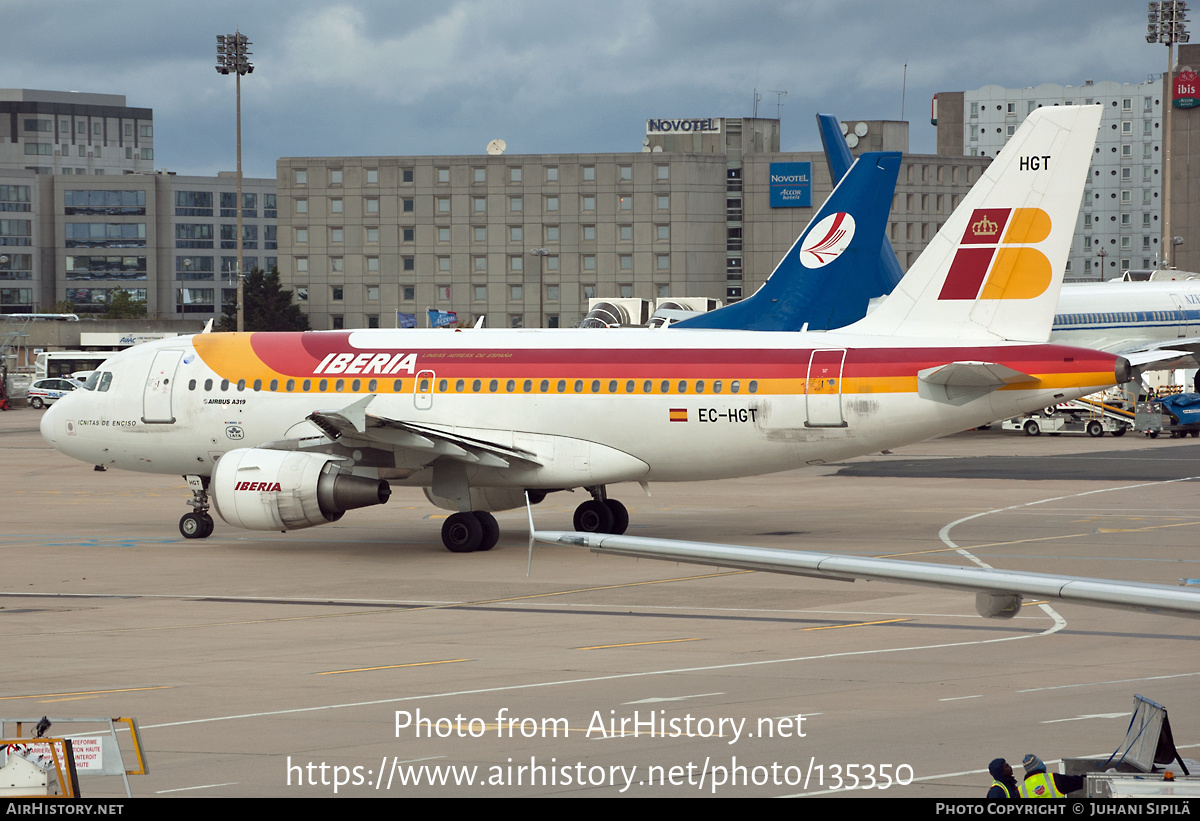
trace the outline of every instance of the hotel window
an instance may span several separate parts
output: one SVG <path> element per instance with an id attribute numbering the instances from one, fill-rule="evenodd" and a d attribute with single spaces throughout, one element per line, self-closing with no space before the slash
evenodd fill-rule
<path id="1" fill-rule="evenodd" d="M 582 258 L 582 270 L 587 271 L 596 271 L 596 259 L 594 255 L 584 255 Z"/>
<path id="2" fill-rule="evenodd" d="M 521 212 L 523 209 L 523 201 L 521 196 L 511 196 L 509 204 L 511 212 Z"/>
<path id="3" fill-rule="evenodd" d="M 583 239 L 586 241 L 594 241 L 596 238 L 596 225 L 583 225 Z"/>
<path id="4" fill-rule="evenodd" d="M 582 166 L 582 181 L 595 181 L 595 170 L 594 166 Z"/>
<path id="5" fill-rule="evenodd" d="M 546 199 L 546 210 L 550 212 L 554 212 L 559 210 L 559 198 L 556 196 L 548 196 Z"/>
<path id="6" fill-rule="evenodd" d="M 511 167 L 509 170 L 510 182 L 515 183 L 521 182 L 522 178 L 522 171 L 521 167 Z"/>
<path id="7" fill-rule="evenodd" d="M 656 269 L 662 271 L 669 270 L 670 266 L 670 256 L 665 254 L 656 255 Z"/>
<path id="8" fill-rule="evenodd" d="M 523 271 L 523 257 L 514 255 L 510 257 L 509 264 L 509 270 L 514 273 Z"/>
<path id="9" fill-rule="evenodd" d="M 622 241 L 632 241 L 633 237 L 633 229 L 632 225 L 621 225 L 619 228 L 619 239 Z"/>
<path id="10" fill-rule="evenodd" d="M 544 257 L 546 271 L 553 271 L 555 272 L 559 270 L 559 257 L 556 255 L 551 255 Z"/>
<path id="11" fill-rule="evenodd" d="M 632 180 L 632 166 L 626 165 L 622 165 L 618 167 L 618 178 L 623 181 L 627 181 Z"/>
<path id="12" fill-rule="evenodd" d="M 437 200 L 437 209 L 439 213 L 450 213 L 450 198 L 446 197 L 439 197 Z"/>
<path id="13" fill-rule="evenodd" d="M 486 227 L 480 226 L 473 227 L 474 242 L 486 242 L 487 236 L 486 237 L 487 231 Z"/>
<path id="14" fill-rule="evenodd" d="M 439 301 L 449 301 L 451 298 L 451 286 L 447 285 L 436 285 L 437 296 Z"/>
<path id="15" fill-rule="evenodd" d="M 406 213 L 412 213 L 414 210 L 414 200 L 410 198 L 405 198 L 401 200 L 402 206 L 402 211 Z"/>
<path id="16" fill-rule="evenodd" d="M 444 272 L 449 272 L 451 268 L 450 262 L 450 258 L 446 256 L 439 256 L 437 259 L 437 266 L 439 271 Z"/>
<path id="17" fill-rule="evenodd" d="M 668 165 L 658 165 L 656 168 L 656 180 L 668 180 L 670 168 Z"/>
<path id="18" fill-rule="evenodd" d="M 411 256 L 404 256 L 402 259 L 402 270 L 407 272 L 415 270 L 415 258 Z M 372 258 L 376 260 L 376 267 L 370 270 L 378 271 L 377 262 L 377 258 Z"/>
<path id="19" fill-rule="evenodd" d="M 559 241 L 559 226 L 545 226 L 545 241 L 549 243 L 555 243 Z"/>
<path id="20" fill-rule="evenodd" d="M 483 256 L 473 257 L 473 270 L 476 272 L 486 272 L 487 268 L 487 258 Z"/>
<path id="21" fill-rule="evenodd" d="M 369 243 L 379 243 L 379 227 L 368 227 L 366 230 L 366 241 Z M 410 233 L 412 229 L 405 229 L 405 241 L 412 241 L 412 237 Z"/>
<path id="22" fill-rule="evenodd" d="M 342 257 L 330 257 L 331 271 L 334 273 L 340 273 L 344 272 L 344 262 Z"/>
<path id="23" fill-rule="evenodd" d="M 519 301 L 523 299 L 523 285 L 510 285 L 510 301 Z"/>
<path id="24" fill-rule="evenodd" d="M 481 167 L 473 168 L 473 178 L 475 183 L 482 183 L 486 182 L 486 169 Z"/>
<path id="25" fill-rule="evenodd" d="M 586 212 L 596 210 L 596 198 L 592 195 L 584 195 L 582 198 L 581 209 Z"/>
<path id="26" fill-rule="evenodd" d="M 633 267 L 632 255 L 619 255 L 619 266 L 621 271 L 632 271 Z"/>
<path id="27" fill-rule="evenodd" d="M 410 243 L 414 241 L 415 235 L 415 229 L 410 227 L 401 228 L 401 241 L 405 243 Z M 378 242 L 378 228 L 368 228 L 368 242 Z"/>
<path id="28" fill-rule="evenodd" d="M 487 202 L 486 197 L 473 197 L 473 211 L 476 213 L 486 213 L 487 207 Z"/>
<path id="29" fill-rule="evenodd" d="M 669 210 L 670 199 L 669 195 L 657 195 L 656 199 L 657 209 L 660 210 Z"/>
<path id="30" fill-rule="evenodd" d="M 367 266 L 367 270 L 370 272 L 379 272 L 380 268 L 379 258 L 372 256 L 366 258 Z"/>
<path id="31" fill-rule="evenodd" d="M 415 300 L 415 285 L 401 285 L 402 295 L 402 301 L 411 301 Z"/>
<path id="32" fill-rule="evenodd" d="M 412 183 L 414 180 L 414 172 L 412 168 L 403 168 L 401 171 L 401 178 L 403 183 Z"/>
<path id="33" fill-rule="evenodd" d="M 368 198 L 366 201 L 366 213 L 371 214 L 379 214 L 379 200 L 376 198 Z"/>
<path id="34" fill-rule="evenodd" d="M 371 185 L 378 184 L 378 169 L 366 169 L 366 183 Z"/>
<path id="35" fill-rule="evenodd" d="M 473 287 L 473 295 L 475 301 L 487 301 L 487 286 L 484 284 L 475 284 Z"/>
<path id="36" fill-rule="evenodd" d="M 519 242 L 523 241 L 523 230 L 522 226 L 509 226 L 509 240 L 512 242 Z"/>
<path id="37" fill-rule="evenodd" d="M 295 261 L 296 269 L 297 273 L 306 273 L 309 269 L 309 262 L 307 257 L 298 257 Z"/>
<path id="38" fill-rule="evenodd" d="M 344 229 L 340 227 L 334 227 L 330 229 L 330 239 L 331 243 L 342 243 L 344 240 Z"/>
<path id="39" fill-rule="evenodd" d="M 341 169 L 330 169 L 330 185 L 341 185 L 343 180 Z"/>
<path id="40" fill-rule="evenodd" d="M 378 301 L 380 291 L 378 285 L 369 285 L 366 290 L 367 292 L 367 301 Z"/>
<path id="41" fill-rule="evenodd" d="M 438 227 L 438 242 L 446 243 L 450 241 L 450 227 Z"/>
<path id="42" fill-rule="evenodd" d="M 558 182 L 558 166 L 546 166 L 546 182 Z"/>
<path id="43" fill-rule="evenodd" d="M 448 184 L 450 181 L 450 172 L 449 168 L 443 168 L 436 168 L 437 183 L 442 184 Z"/>
<path id="44" fill-rule="evenodd" d="M 670 225 L 658 225 L 656 228 L 656 232 L 657 240 L 662 241 L 668 241 L 670 238 Z"/>
<path id="45" fill-rule="evenodd" d="M 546 286 L 546 299 L 549 301 L 559 301 L 559 285 L 552 284 Z"/>
<path id="46" fill-rule="evenodd" d="M 619 209 L 623 211 L 631 211 L 633 206 L 633 198 L 632 194 L 627 194 L 627 195 L 619 197 Z"/>
<path id="47" fill-rule="evenodd" d="M 618 285 L 619 294 L 621 298 L 632 298 L 633 294 L 633 285 L 627 283 Z"/>
<path id="48" fill-rule="evenodd" d="M 308 199 L 295 199 L 295 214 L 306 214 L 308 211 Z"/>
<path id="49" fill-rule="evenodd" d="M 307 185 L 307 171 L 304 169 L 295 169 L 295 184 L 300 185 Z"/>
<path id="50" fill-rule="evenodd" d="M 297 244 L 304 244 L 308 242 L 308 228 L 296 228 L 296 240 Z"/>

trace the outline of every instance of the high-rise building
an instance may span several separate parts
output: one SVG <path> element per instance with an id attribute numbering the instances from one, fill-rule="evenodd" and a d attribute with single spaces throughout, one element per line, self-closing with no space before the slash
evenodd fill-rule
<path id="1" fill-rule="evenodd" d="M 315 328 L 396 326 L 402 314 L 419 315 L 429 309 L 456 311 L 463 322 L 485 314 L 490 327 L 573 327 L 587 311 L 589 298 L 705 297 L 727 301 L 746 297 L 765 281 L 832 189 L 823 153 L 779 151 L 779 121 L 764 119 L 648 120 L 642 150 L 637 153 L 380 157 L 291 157 L 278 160 L 280 270 L 283 283 L 295 291 Z M 888 231 L 904 269 L 913 261 L 990 161 L 961 157 L 906 156 L 903 164 Z M 907 149 L 884 143 L 863 147 Z"/>
<path id="2" fill-rule="evenodd" d="M 1042 106 L 1067 105 L 1101 105 L 1104 113 L 1068 263 L 1067 279 L 1092 280 L 1119 278 L 1128 269 L 1150 269 L 1159 265 L 1162 208 L 1161 193 L 1163 92 L 1160 79 L 1138 83 L 1098 82 L 1086 81 L 1080 86 L 1046 84 L 1019 89 L 1006 89 L 993 84 L 967 92 L 942 92 L 936 95 L 937 154 L 995 157 L 1030 112 Z"/>

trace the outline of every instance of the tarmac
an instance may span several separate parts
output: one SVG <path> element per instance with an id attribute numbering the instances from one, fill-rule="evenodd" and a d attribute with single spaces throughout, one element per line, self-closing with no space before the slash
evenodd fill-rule
<path id="1" fill-rule="evenodd" d="M 449 554 L 439 543 L 443 516 L 417 492 L 398 488 L 386 506 L 351 512 L 336 524 L 287 534 L 239 531 L 218 520 L 212 538 L 189 542 L 176 529 L 190 495 L 181 477 L 93 470 L 51 450 L 38 435 L 39 412 L 23 408 L 0 414 L 0 636 L 5 672 L 0 681 L 0 717 L 132 716 L 139 722 L 150 772 L 130 779 L 134 796 L 194 797 L 441 796 L 798 796 L 973 798 L 987 793 L 991 758 L 1109 756 L 1123 739 L 1135 692 L 1166 706 L 1179 750 L 1191 756 L 1200 742 L 1200 632 L 1197 621 L 1073 605 L 1028 603 L 1013 621 L 982 619 L 968 594 L 881 583 L 844 583 L 592 555 L 576 547 L 538 546 L 529 577 L 527 512 L 501 512 L 502 541 L 489 553 Z M 968 432 L 837 465 L 730 481 L 610 488 L 631 510 L 631 534 L 1174 584 L 1200 577 L 1197 543 L 1200 444 L 1165 438 L 1024 435 L 993 430 Z M 566 529 L 583 493 L 556 493 L 533 510 L 539 528 Z M 124 795 L 117 777 L 82 778 L 85 798 Z"/>

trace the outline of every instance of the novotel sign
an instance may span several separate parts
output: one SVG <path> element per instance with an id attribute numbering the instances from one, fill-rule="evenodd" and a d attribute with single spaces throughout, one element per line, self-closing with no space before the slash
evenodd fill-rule
<path id="1" fill-rule="evenodd" d="M 706 118 L 704 119 L 647 119 L 646 135 L 655 134 L 679 134 L 684 133 L 717 134 L 721 133 L 721 118 Z"/>
<path id="2" fill-rule="evenodd" d="M 779 162 L 770 164 L 769 174 L 770 208 L 786 207 L 812 207 L 812 162 Z"/>

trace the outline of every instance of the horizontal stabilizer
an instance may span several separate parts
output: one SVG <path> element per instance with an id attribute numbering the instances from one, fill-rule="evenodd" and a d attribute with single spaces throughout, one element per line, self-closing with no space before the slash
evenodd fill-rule
<path id="1" fill-rule="evenodd" d="M 974 361 L 962 361 L 918 371 L 919 390 L 926 386 L 939 386 L 944 393 L 946 401 L 959 402 L 967 398 L 973 399 L 1007 385 L 1022 382 L 1037 381 L 1035 377 L 1000 364 Z M 930 398 L 943 398 L 934 390 Z"/>

